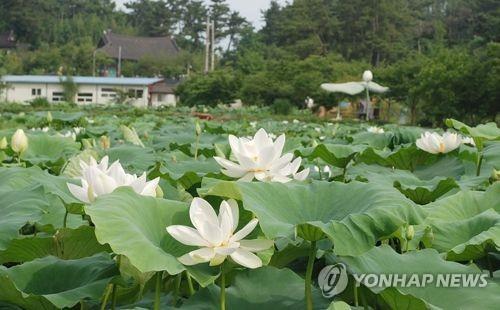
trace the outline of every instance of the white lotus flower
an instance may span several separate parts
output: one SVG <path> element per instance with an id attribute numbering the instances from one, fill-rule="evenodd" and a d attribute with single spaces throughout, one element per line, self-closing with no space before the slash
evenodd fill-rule
<path id="1" fill-rule="evenodd" d="M 67 183 L 70 192 L 77 198 L 83 202 L 90 203 L 94 201 L 96 197 L 113 192 L 117 188 L 123 186 L 130 186 L 137 193 L 144 196 L 156 197 L 156 189 L 159 182 L 159 178 L 147 182 L 145 172 L 139 177 L 134 174 L 129 174 L 125 172 L 119 161 L 116 161 L 108 167 L 109 158 L 106 155 L 98 164 L 95 159 L 91 157 L 89 165 L 85 161 L 80 161 L 80 165 L 82 170 L 80 179 L 82 187 L 71 183 Z"/>
<path id="2" fill-rule="evenodd" d="M 22 129 L 17 129 L 15 133 L 13 135 L 11 139 L 11 147 L 13 151 L 19 154 L 23 153 L 28 147 L 28 138 Z"/>
<path id="3" fill-rule="evenodd" d="M 421 136 L 416 142 L 417 147 L 429 153 L 434 154 L 443 153 L 447 153 L 452 151 L 459 147 L 462 142 L 461 138 L 458 134 L 454 133 L 446 132 L 442 135 L 437 133 L 429 132 L 424 132 Z"/>
<path id="4" fill-rule="evenodd" d="M 294 118 L 293 123 L 296 124 L 300 123 L 300 121 L 296 119 L 295 120 Z"/>
<path id="5" fill-rule="evenodd" d="M 372 81 L 373 77 L 373 73 L 369 70 L 365 70 L 367 71 L 364 71 L 362 77 L 363 81 L 368 82 Z"/>
<path id="6" fill-rule="evenodd" d="M 384 133 L 384 129 L 380 127 L 372 126 L 371 126 L 367 128 L 367 131 L 373 133 L 380 134 Z"/>
<path id="7" fill-rule="evenodd" d="M 257 122 L 255 121 L 253 121 L 249 123 L 252 128 L 255 128 L 257 124 Z"/>
<path id="8" fill-rule="evenodd" d="M 181 225 L 173 225 L 166 228 L 167 232 L 175 239 L 184 244 L 191 246 L 197 246 L 202 248 L 190 252 L 178 258 L 181 263 L 185 265 L 192 265 L 209 262 L 211 267 L 222 264 L 228 256 L 236 263 L 248 268 L 257 268 L 262 266 L 262 262 L 260 258 L 253 253 L 268 249 L 274 245 L 273 241 L 264 239 L 241 240 L 251 233 L 258 223 L 258 219 L 253 219 L 239 231 L 235 232 L 238 225 L 239 217 L 239 212 L 237 202 L 231 199 L 221 203 L 218 216 L 210 204 L 206 201 L 198 197 L 193 199 L 190 208 L 190 219 L 195 228 Z"/>
<path id="9" fill-rule="evenodd" d="M 327 165 L 325 165 L 322 170 L 322 174 L 323 173 L 327 174 L 329 178 L 331 178 L 333 173 L 332 172 L 329 166 Z M 319 173 L 320 170 L 320 166 L 314 166 L 313 169 L 314 171 Z"/>
<path id="10" fill-rule="evenodd" d="M 466 137 L 462 136 L 461 139 L 462 143 L 464 144 L 468 144 L 473 146 L 477 146 L 476 145 L 473 138 L 471 137 Z"/>
<path id="11" fill-rule="evenodd" d="M 304 180 L 310 172 L 308 168 L 298 172 L 301 162 L 300 156 L 293 160 L 293 153 L 282 154 L 285 141 L 285 135 L 283 134 L 274 141 L 262 128 L 258 130 L 253 139 L 243 138 L 238 138 L 232 135 L 229 136 L 229 142 L 232 152 L 238 163 L 219 157 L 213 157 L 223 168 L 222 173 L 230 177 L 237 178 L 244 181 L 252 181 L 254 178 L 260 181 L 283 182 L 287 182 L 293 179 L 300 180 Z"/>

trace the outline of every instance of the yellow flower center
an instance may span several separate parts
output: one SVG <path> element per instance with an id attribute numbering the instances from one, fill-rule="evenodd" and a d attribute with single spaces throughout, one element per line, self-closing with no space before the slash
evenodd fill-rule
<path id="1" fill-rule="evenodd" d="M 439 147 L 439 151 L 440 153 L 444 153 L 445 149 L 445 144 L 442 142 L 440 142 Z"/>

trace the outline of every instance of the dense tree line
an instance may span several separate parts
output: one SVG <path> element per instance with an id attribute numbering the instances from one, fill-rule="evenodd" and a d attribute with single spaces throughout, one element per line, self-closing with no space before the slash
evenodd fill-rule
<path id="1" fill-rule="evenodd" d="M 109 0 L 5 0 L 0 2 L 0 31 L 14 30 L 21 42 L 28 43 L 31 48 L 20 52 L 0 55 L 0 73 L 56 73 L 62 66 L 69 74 L 92 74 L 91 55 L 104 30 L 111 29 L 118 33 L 149 36 L 173 35 L 183 52 L 175 59 L 144 59 L 137 62 L 124 64 L 123 73 L 127 75 L 150 75 L 181 76 L 189 70 L 191 74 L 179 90 L 183 102 L 190 105 L 226 103 L 239 97 L 247 104 L 271 105 L 278 99 L 298 105 L 309 95 L 322 105 L 335 105 L 343 96 L 326 94 L 318 87 L 322 82 L 359 80 L 364 69 L 373 69 L 377 81 L 390 87 L 391 91 L 383 99 L 400 103 L 407 110 L 412 122 L 426 124 L 439 123 L 442 117 L 451 116 L 474 122 L 494 117 L 500 105 L 499 83 L 500 59 L 500 1 L 494 0 L 295 0 L 283 5 L 275 1 L 261 13 L 265 23 L 262 29 L 256 30 L 237 12 L 231 11 L 225 0 L 204 1 L 200 0 L 140 0 L 127 3 L 125 12 L 116 10 L 114 2 Z M 207 75 L 203 74 L 206 15 L 216 22 L 217 70 Z M 98 63 L 105 63 L 110 60 L 99 56 Z"/>

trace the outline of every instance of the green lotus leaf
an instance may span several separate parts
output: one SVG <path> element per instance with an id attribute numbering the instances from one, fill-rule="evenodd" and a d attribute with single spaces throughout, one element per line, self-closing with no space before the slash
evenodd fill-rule
<path id="1" fill-rule="evenodd" d="M 291 237 L 295 236 L 297 225 L 308 224 L 321 228 L 328 237 L 333 240 L 335 253 L 346 255 L 350 254 L 354 255 L 370 249 L 380 238 L 391 234 L 400 227 L 409 224 L 418 224 L 423 221 L 424 215 L 423 210 L 392 187 L 377 184 L 365 183 L 354 181 L 346 184 L 338 182 L 313 182 L 309 184 L 296 182 L 280 183 L 209 181 L 204 181 L 204 186 L 198 193 L 205 195 L 212 195 L 228 197 L 242 200 L 244 208 L 256 214 L 263 232 L 268 238 L 285 237 Z"/>
<path id="2" fill-rule="evenodd" d="M 231 286 L 226 289 L 226 309 L 259 309 L 263 310 L 267 309 L 271 310 L 280 309 L 305 309 L 304 280 L 292 271 L 288 269 L 279 269 L 272 267 L 263 267 L 255 270 L 245 270 L 237 273 Z M 201 290 L 183 304 L 182 309 L 195 309 L 200 310 L 207 309 L 218 309 L 220 305 L 219 303 L 220 287 L 212 285 L 202 290 Z M 318 289 L 313 288 L 313 301 L 315 309 L 325 309 L 328 305 L 328 301 L 322 297 Z"/>
<path id="3" fill-rule="evenodd" d="M 445 122 L 448 127 L 454 128 L 475 138 L 481 138 L 487 140 L 496 140 L 500 139 L 500 130 L 494 122 L 487 123 L 485 124 L 481 124 L 475 127 L 471 127 L 459 121 L 452 119 L 447 119 Z"/>
<path id="4" fill-rule="evenodd" d="M 136 173 L 141 174 L 146 171 L 151 167 L 155 165 L 156 161 L 156 157 L 154 153 L 153 149 L 146 147 L 146 148 L 138 146 L 132 145 L 118 145 L 120 146 L 115 146 L 107 150 L 107 154 L 109 157 L 110 163 L 119 160 L 123 167 L 130 173 Z"/>
<path id="5" fill-rule="evenodd" d="M 42 185 L 45 193 L 54 194 L 63 200 L 67 204 L 82 203 L 74 197 L 69 191 L 67 184 L 68 182 L 75 183 L 76 181 L 65 177 L 52 175 L 35 166 L 28 168 L 13 167 L 11 168 L 0 168 L 0 191 L 7 191 L 18 190 L 27 187 L 33 187 L 37 185 Z"/>
<path id="6" fill-rule="evenodd" d="M 187 269 L 175 258 L 188 252 L 192 247 L 184 246 L 171 237 L 166 231 L 166 227 L 173 224 L 191 225 L 188 214 L 188 204 L 180 202 L 143 196 L 138 195 L 129 188 L 124 187 L 116 190 L 112 193 L 98 198 L 94 204 L 85 207 L 85 211 L 90 217 L 95 226 L 95 233 L 98 241 L 102 244 L 109 244 L 113 252 L 127 257 L 132 265 L 142 272 L 161 271 L 165 270 L 170 274 L 177 274 Z M 209 268 L 195 266 L 188 268 L 192 276 L 202 285 L 206 285 L 212 282 L 216 277 Z"/>
<path id="7" fill-rule="evenodd" d="M 213 158 L 206 159 L 204 158 L 200 158 L 197 160 L 191 159 L 175 161 L 170 160 L 165 162 L 160 168 L 160 173 L 165 177 L 181 184 L 185 188 L 189 188 L 196 183 L 200 183 L 202 178 L 206 175 L 210 176 L 211 175 L 219 174 L 222 168 L 217 164 Z"/>
<path id="8" fill-rule="evenodd" d="M 493 142 L 487 143 L 483 151 L 483 161 L 493 166 L 496 170 L 500 170 L 500 142 Z"/>
<path id="9" fill-rule="evenodd" d="M 55 163 L 61 160 L 67 159 L 78 152 L 80 148 L 80 143 L 77 143 L 70 138 L 54 136 L 44 135 L 29 135 L 29 145 L 27 150 L 22 154 L 21 158 L 35 165 L 42 164 L 48 164 Z"/>
<path id="10" fill-rule="evenodd" d="M 425 207 L 428 211 L 428 217 L 426 221 L 432 227 L 434 238 L 433 247 L 441 252 L 445 252 L 448 260 L 461 261 L 471 260 L 483 257 L 490 251 L 497 251 L 500 247 L 500 183 L 495 183 L 486 192 L 468 191 L 459 192 L 454 195 L 441 199 Z"/>
<path id="11" fill-rule="evenodd" d="M 353 144 L 360 145 L 367 145 L 377 149 L 383 149 L 390 146 L 394 138 L 394 134 L 390 132 L 380 134 L 376 134 L 369 132 L 360 132 L 352 136 Z"/>
<path id="12" fill-rule="evenodd" d="M 365 148 L 361 145 L 353 145 L 331 144 L 320 144 L 313 148 L 307 148 L 300 150 L 298 150 L 294 153 L 298 156 L 304 157 L 310 160 L 315 160 L 313 159 L 319 158 L 323 160 L 327 163 L 334 166 L 341 168 L 346 167 L 353 158 L 357 154 Z"/>
<path id="13" fill-rule="evenodd" d="M 486 287 L 440 287 L 434 284 L 418 287 L 414 285 L 404 287 L 400 285 L 393 287 L 376 286 L 369 288 L 387 303 L 386 308 L 398 309 L 402 307 L 409 309 L 495 309 L 500 302 L 500 284 L 489 280 Z M 398 254 L 388 246 L 384 245 L 373 249 L 358 256 L 339 257 L 341 261 L 347 265 L 349 272 L 357 274 L 367 274 L 371 273 L 382 274 L 392 274 L 405 275 L 409 278 L 414 274 L 431 274 L 436 278 L 438 274 L 471 274 L 477 277 L 482 273 L 475 265 L 464 265 L 444 260 L 435 249 L 427 249 L 416 251 L 411 251 L 404 254 Z"/>
<path id="14" fill-rule="evenodd" d="M 379 150 L 369 147 L 359 154 L 356 160 L 358 162 L 362 162 L 368 164 L 377 164 L 383 166 L 413 171 L 419 164 L 425 163 L 434 160 L 432 155 L 422 151 L 412 144 L 413 145 L 402 145 L 393 150 L 385 149 Z"/>
<path id="15" fill-rule="evenodd" d="M 49 199 L 44 194 L 43 188 L 37 187 L 31 190 L 11 191 L 0 191 L 0 250 L 5 250 L 12 239 L 16 238 L 20 235 L 20 231 L 23 226 L 28 223 L 33 224 L 42 220 L 44 215 L 54 211 Z M 62 216 L 61 218 L 61 225 L 62 223 Z"/>
<path id="16" fill-rule="evenodd" d="M 63 228 L 58 230 L 53 236 L 44 236 L 28 237 L 12 240 L 5 251 L 0 252 L 0 263 L 21 263 L 51 255 L 64 259 L 77 259 L 89 256 L 102 252 L 110 252 L 109 246 L 99 244 L 96 239 L 93 227 L 86 226 L 82 226 L 76 229 Z"/>
<path id="17" fill-rule="evenodd" d="M 374 165 L 367 165 L 362 163 L 349 167 L 348 174 L 353 179 L 358 178 L 365 179 L 372 183 L 392 185 L 407 197 L 416 203 L 423 205 L 433 201 L 446 194 L 448 194 L 454 189 L 459 188 L 459 184 L 452 178 L 442 177 L 435 177 L 429 180 L 421 180 L 414 174 L 407 170 L 393 169 L 386 167 Z"/>
<path id="18" fill-rule="evenodd" d="M 93 256 L 74 260 L 64 260 L 51 256 L 38 259 L 16 266 L 7 269 L 0 267 L 0 277 L 1 285 L 10 286 L 14 285 L 24 298 L 33 296 L 42 297 L 52 303 L 55 307 L 60 308 L 71 307 L 77 304 L 80 300 L 87 299 L 98 300 L 101 296 L 105 288 L 112 278 L 119 274 L 118 269 L 114 261 L 110 258 L 108 254 L 101 253 Z M 17 304 L 18 294 L 10 290 L 6 291 L 0 291 L 0 300 L 8 301 Z"/>

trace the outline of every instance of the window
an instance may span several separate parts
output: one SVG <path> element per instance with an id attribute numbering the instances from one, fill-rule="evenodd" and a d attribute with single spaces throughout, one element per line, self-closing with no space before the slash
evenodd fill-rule
<path id="1" fill-rule="evenodd" d="M 64 96 L 63 92 L 52 92 L 52 102 L 60 102 L 64 101 Z"/>
<path id="2" fill-rule="evenodd" d="M 109 97 L 111 98 L 115 98 L 116 96 L 116 90 L 112 88 L 102 88 L 101 91 L 101 97 L 105 98 Z"/>
<path id="3" fill-rule="evenodd" d="M 91 93 L 78 93 L 77 100 L 77 102 L 90 103 L 92 103 L 93 99 L 93 94 Z"/>
<path id="4" fill-rule="evenodd" d="M 41 96 L 41 89 L 39 88 L 32 88 L 31 91 L 32 96 Z"/>
<path id="5" fill-rule="evenodd" d="M 144 91 L 141 89 L 129 89 L 128 92 L 129 97 L 132 98 L 136 98 L 138 99 L 143 98 Z"/>

